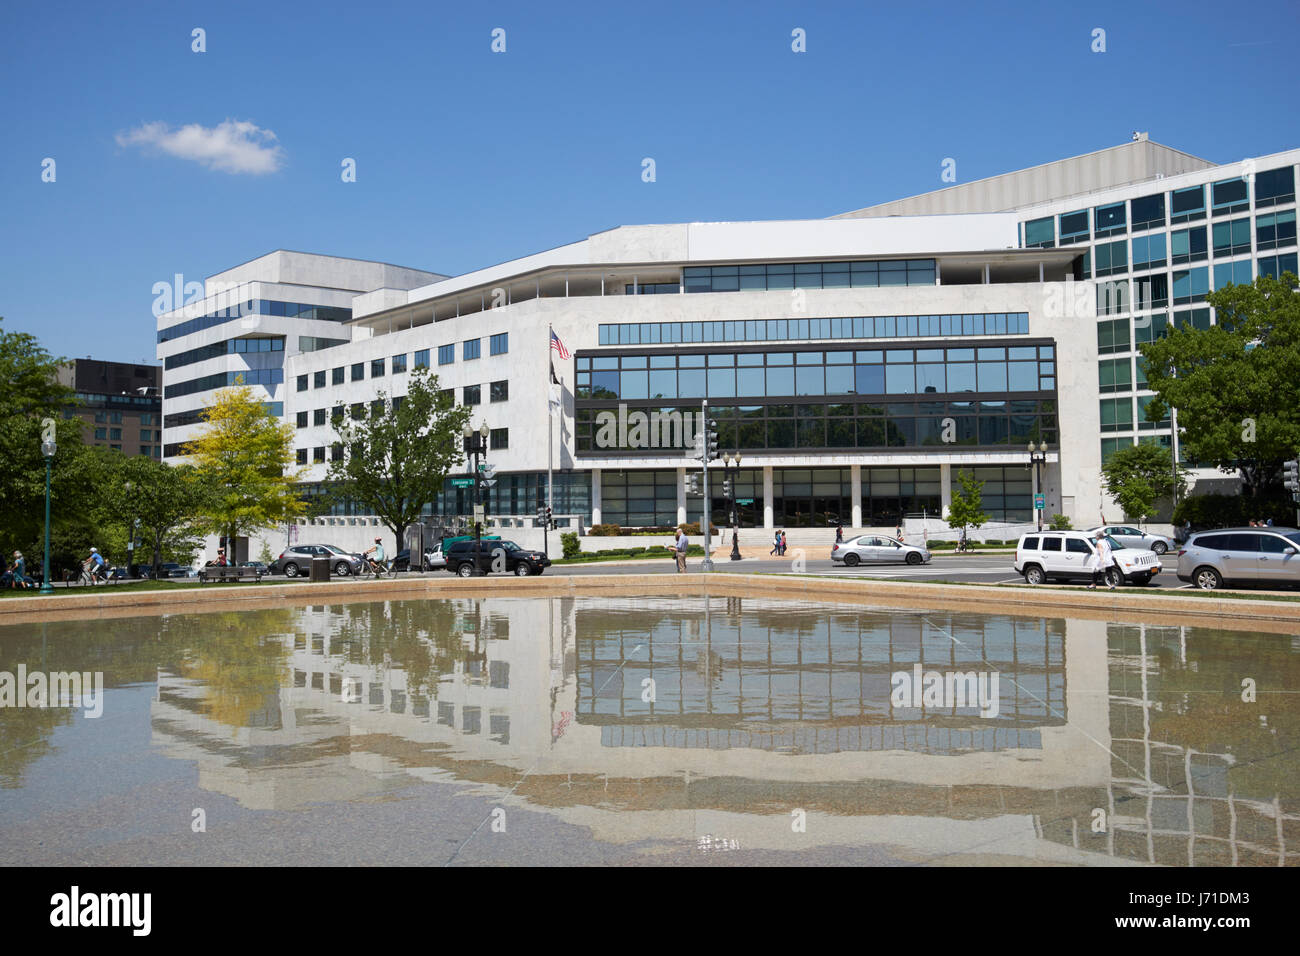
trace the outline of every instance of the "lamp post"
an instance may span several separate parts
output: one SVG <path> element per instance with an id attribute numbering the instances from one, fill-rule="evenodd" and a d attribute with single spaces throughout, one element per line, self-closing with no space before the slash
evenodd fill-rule
<path id="1" fill-rule="evenodd" d="M 42 583 L 38 593 L 45 595 L 52 594 L 50 562 L 50 497 L 52 460 L 57 451 L 57 446 L 54 439 L 55 431 L 53 419 L 46 419 L 43 424 L 43 440 L 40 448 L 45 459 L 46 480 L 45 485 L 45 514 L 43 572 Z"/>
<path id="2" fill-rule="evenodd" d="M 1047 444 L 1044 440 L 1036 446 L 1033 441 L 1029 441 L 1028 448 L 1031 464 L 1034 468 L 1034 482 L 1035 494 L 1042 493 L 1041 469 L 1047 459 Z M 1037 517 L 1037 525 L 1038 531 L 1042 531 L 1044 509 L 1039 509 L 1035 500 L 1035 510 Z M 1046 504 L 1044 493 L 1044 505 Z"/>
<path id="3" fill-rule="evenodd" d="M 484 573 L 480 563 L 482 521 L 480 517 L 481 498 L 479 456 L 485 457 L 490 430 L 485 421 L 477 432 L 467 422 L 462 429 L 464 452 L 471 461 L 473 472 L 473 517 L 475 540 L 475 575 Z"/>
<path id="4" fill-rule="evenodd" d="M 724 467 L 724 473 L 726 477 L 730 503 L 730 520 L 733 536 L 730 560 L 737 561 L 742 559 L 738 546 L 738 521 L 737 486 L 739 467 L 741 459 L 740 455 L 737 451 L 734 455 L 730 454 L 723 455 Z"/>
<path id="5" fill-rule="evenodd" d="M 127 568 L 128 577 L 135 578 L 134 546 L 134 517 L 128 517 Z M 128 505 L 128 515 L 130 515 L 131 501 L 131 496 L 134 486 L 132 481 L 128 480 L 123 483 L 123 489 L 126 493 Z"/>

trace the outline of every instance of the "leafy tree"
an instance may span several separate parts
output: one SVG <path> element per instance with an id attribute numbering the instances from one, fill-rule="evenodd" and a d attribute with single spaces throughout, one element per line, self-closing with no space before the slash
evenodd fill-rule
<path id="1" fill-rule="evenodd" d="M 1280 280 L 1261 275 L 1252 285 L 1229 285 L 1209 295 L 1207 302 L 1216 309 L 1217 325 L 1207 329 L 1184 327 L 1159 340 L 1138 346 L 1146 362 L 1147 381 L 1156 395 L 1146 410 L 1149 420 L 1162 421 L 1171 406 L 1177 409 L 1182 448 L 1191 460 L 1213 463 L 1225 472 L 1240 471 L 1246 493 L 1255 496 L 1280 482 L 1280 465 L 1300 448 L 1300 293 L 1296 292 L 1297 276 L 1288 272 Z"/>
<path id="2" fill-rule="evenodd" d="M 984 482 L 976 479 L 968 472 L 962 471 L 957 474 L 959 489 L 952 492 L 948 518 L 948 527 L 964 531 L 968 527 L 977 529 L 988 521 L 988 515 L 982 511 L 982 489 Z"/>
<path id="3" fill-rule="evenodd" d="M 454 406 L 438 394 L 438 378 L 426 369 L 418 369 L 409 376 L 406 396 L 399 402 L 389 401 L 382 391 L 367 416 L 359 419 L 335 416 L 332 425 L 345 454 L 331 462 L 328 475 L 336 498 L 350 499 L 380 518 L 395 535 L 399 549 L 402 545 L 406 528 L 418 520 L 425 504 L 434 501 L 443 488 L 446 475 L 463 460 L 462 427 L 470 420 L 470 406 Z"/>
<path id="4" fill-rule="evenodd" d="M 111 518 L 105 522 L 121 523 L 124 540 L 128 522 L 139 521 L 138 530 L 142 543 L 149 548 L 155 576 L 165 556 L 182 556 L 188 561 L 199 546 L 199 517 L 209 505 L 210 489 L 198 476 L 196 469 L 190 465 L 170 466 L 146 456 L 130 457 L 111 451 L 105 464 L 109 473 L 100 485 L 107 490 L 101 501 Z"/>
<path id="5" fill-rule="evenodd" d="M 1145 519 L 1154 513 L 1156 500 L 1185 492 L 1185 470 L 1180 464 L 1175 478 L 1175 468 L 1171 451 L 1155 444 L 1139 444 L 1120 448 L 1106 460 L 1101 473 L 1106 490 L 1128 517 L 1139 520 Z"/>
<path id="6" fill-rule="evenodd" d="M 54 358 L 33 335 L 25 333 L 7 333 L 0 327 L 0 394 L 4 395 L 6 415 L 57 416 L 61 409 L 75 404 L 75 392 L 57 380 L 57 369 L 64 360 Z"/>
<path id="7" fill-rule="evenodd" d="M 1072 523 L 1068 516 L 1054 512 L 1052 516 L 1049 528 L 1052 530 L 1072 530 Z"/>
<path id="8" fill-rule="evenodd" d="M 203 528 L 225 536 L 229 541 L 258 529 L 281 524 L 301 514 L 304 508 L 296 486 L 303 473 L 294 470 L 293 427 L 276 419 L 257 398 L 251 387 L 240 384 L 217 392 L 212 405 L 203 413 L 207 429 L 181 449 L 195 467 L 194 478 L 205 488 L 201 512 Z"/>

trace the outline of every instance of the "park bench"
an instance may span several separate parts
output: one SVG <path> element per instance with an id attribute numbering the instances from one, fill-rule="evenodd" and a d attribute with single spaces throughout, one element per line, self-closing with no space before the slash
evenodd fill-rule
<path id="1" fill-rule="evenodd" d="M 198 576 L 200 583 L 211 582 L 227 582 L 254 579 L 259 582 L 264 572 L 259 568 L 254 567 L 214 566 L 207 566 L 200 569 Z"/>

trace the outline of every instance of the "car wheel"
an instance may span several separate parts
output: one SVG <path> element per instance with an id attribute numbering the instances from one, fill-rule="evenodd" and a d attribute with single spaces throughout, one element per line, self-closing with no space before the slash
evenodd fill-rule
<path id="1" fill-rule="evenodd" d="M 1023 570 L 1024 577 L 1027 583 L 1031 585 L 1041 585 L 1045 583 L 1046 577 L 1042 569 L 1036 565 L 1029 565 Z"/>
<path id="2" fill-rule="evenodd" d="M 515 571 L 515 574 L 520 577 L 529 576 L 531 572 L 529 565 L 523 562 L 517 564 Z"/>
<path id="3" fill-rule="evenodd" d="M 1158 541 L 1153 544 L 1152 549 L 1153 552 L 1158 555 L 1163 555 L 1168 551 L 1168 546 L 1163 541 Z"/>
<path id="4" fill-rule="evenodd" d="M 299 567 L 293 562 L 285 564 L 284 571 L 286 577 L 293 578 L 297 577 L 299 573 Z"/>
<path id="5" fill-rule="evenodd" d="M 348 576 L 351 572 L 350 566 L 345 562 L 341 562 L 336 565 L 335 571 L 339 577 Z"/>
<path id="6" fill-rule="evenodd" d="M 1221 575 L 1214 569 L 1210 567 L 1201 567 L 1196 570 L 1193 575 L 1193 581 L 1198 588 L 1204 590 L 1214 590 L 1219 588 L 1223 582 Z"/>
<path id="7" fill-rule="evenodd" d="M 1142 574 L 1132 578 L 1129 583 L 1138 586 L 1145 586 L 1149 585 L 1152 579 L 1151 575 L 1147 574 Z"/>
<path id="8" fill-rule="evenodd" d="M 473 565 L 467 562 L 459 565 L 457 572 L 458 576 L 465 578 L 473 577 Z"/>
<path id="9" fill-rule="evenodd" d="M 906 557 L 906 563 L 911 566 L 920 565 L 922 562 L 922 557 L 919 553 L 913 552 L 909 552 Z"/>
<path id="10" fill-rule="evenodd" d="M 845 565 L 849 567 L 854 567 L 858 565 L 860 561 L 859 555 L 849 552 L 851 553 L 846 554 L 843 560 Z"/>

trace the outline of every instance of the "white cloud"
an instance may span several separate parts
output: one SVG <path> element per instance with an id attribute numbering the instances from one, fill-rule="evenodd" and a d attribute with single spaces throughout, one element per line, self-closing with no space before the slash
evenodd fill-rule
<path id="1" fill-rule="evenodd" d="M 278 171 L 284 163 L 284 151 L 277 143 L 275 134 L 246 121 L 228 120 L 212 128 L 191 124 L 173 130 L 165 123 L 160 121 L 147 123 L 116 136 L 116 143 L 121 147 L 135 146 L 152 147 L 179 158 L 195 161 L 208 168 L 232 174 L 262 175 Z"/>

